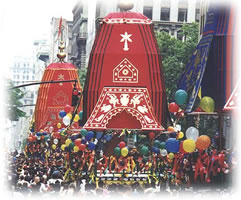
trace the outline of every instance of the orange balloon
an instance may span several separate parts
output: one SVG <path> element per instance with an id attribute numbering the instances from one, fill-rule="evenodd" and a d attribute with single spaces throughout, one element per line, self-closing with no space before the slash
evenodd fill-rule
<path id="1" fill-rule="evenodd" d="M 210 146 L 211 142 L 210 137 L 206 135 L 201 135 L 201 137 L 200 135 L 196 141 L 196 147 L 201 150 L 205 150 L 206 149 Z"/>
<path id="2" fill-rule="evenodd" d="M 175 131 L 174 127 L 170 126 L 167 128 L 167 131 L 171 132 L 175 132 Z"/>

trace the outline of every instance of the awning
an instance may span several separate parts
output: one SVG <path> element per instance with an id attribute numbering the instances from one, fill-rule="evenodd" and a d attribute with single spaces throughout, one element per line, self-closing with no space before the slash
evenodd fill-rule
<path id="1" fill-rule="evenodd" d="M 124 111 L 131 115 L 140 122 L 141 126 L 141 130 L 165 130 L 157 121 L 154 114 L 149 94 L 147 88 L 131 87 L 104 87 L 99 98 L 97 103 L 89 118 L 83 128 L 88 129 L 107 129 L 107 127 L 110 129 L 115 129 L 122 128 L 129 125 L 127 124 L 132 122 L 132 120 L 126 121 L 122 121 L 120 117 L 118 123 L 120 127 L 108 127 L 109 122 L 112 120 L 112 117 L 116 116 Z"/>

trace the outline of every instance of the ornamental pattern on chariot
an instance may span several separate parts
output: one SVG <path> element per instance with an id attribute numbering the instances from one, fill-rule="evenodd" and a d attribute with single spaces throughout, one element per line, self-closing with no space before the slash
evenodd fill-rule
<path id="1" fill-rule="evenodd" d="M 84 126 L 84 128 L 90 128 L 90 127 L 94 128 L 98 127 L 99 128 L 106 128 L 109 120 L 113 117 L 125 110 L 128 113 L 135 117 L 140 123 L 143 129 L 150 129 L 150 128 L 158 130 L 162 128 L 156 120 L 154 115 L 153 110 L 148 92 L 146 88 L 141 88 L 119 87 L 104 87 L 99 98 L 95 110 L 91 114 L 91 115 Z"/>
<path id="2" fill-rule="evenodd" d="M 120 83 L 138 83 L 138 69 L 126 58 L 124 58 L 113 70 L 113 82 Z"/>

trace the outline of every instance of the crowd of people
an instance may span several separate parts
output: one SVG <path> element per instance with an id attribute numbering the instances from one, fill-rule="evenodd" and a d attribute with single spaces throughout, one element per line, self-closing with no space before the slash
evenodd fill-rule
<path id="1" fill-rule="evenodd" d="M 7 155 L 6 174 L 5 180 L 7 181 L 8 188 L 13 195 L 26 197 L 37 196 L 52 197 L 76 196 L 81 195 L 82 197 L 99 196 L 111 197 L 113 195 L 128 197 L 126 198 L 141 195 L 175 195 L 177 191 L 184 193 L 197 191 L 204 188 L 219 189 L 227 189 L 232 187 L 232 175 L 236 167 L 235 157 L 232 151 L 223 150 L 218 152 L 216 149 L 210 149 L 202 152 L 198 151 L 186 154 L 181 152 L 176 153 L 174 157 L 170 158 L 159 154 L 151 153 L 145 158 L 135 149 L 129 152 L 128 156 L 125 157 L 121 156 L 117 157 L 113 156 L 107 157 L 98 151 L 85 149 L 84 151 L 75 152 L 62 150 L 60 145 L 53 149 L 50 143 L 43 140 L 37 140 L 27 144 L 23 152 L 20 153 L 16 151 Z M 114 173 L 121 173 L 122 177 L 126 174 L 131 174 L 136 175 L 145 173 L 151 175 L 144 181 L 135 180 L 126 182 L 120 180 L 111 182 L 103 181 L 97 177 L 106 174 L 112 175 Z"/>

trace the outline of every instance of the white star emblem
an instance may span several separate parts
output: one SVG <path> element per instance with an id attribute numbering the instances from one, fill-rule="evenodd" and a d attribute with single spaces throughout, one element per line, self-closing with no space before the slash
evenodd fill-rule
<path id="1" fill-rule="evenodd" d="M 130 50 L 129 49 L 128 46 L 128 42 L 132 42 L 133 41 L 129 38 L 133 35 L 132 34 L 128 34 L 126 31 L 124 34 L 120 34 L 120 36 L 123 38 L 119 41 L 122 42 L 124 42 L 124 46 L 123 50 L 126 51 Z"/>

